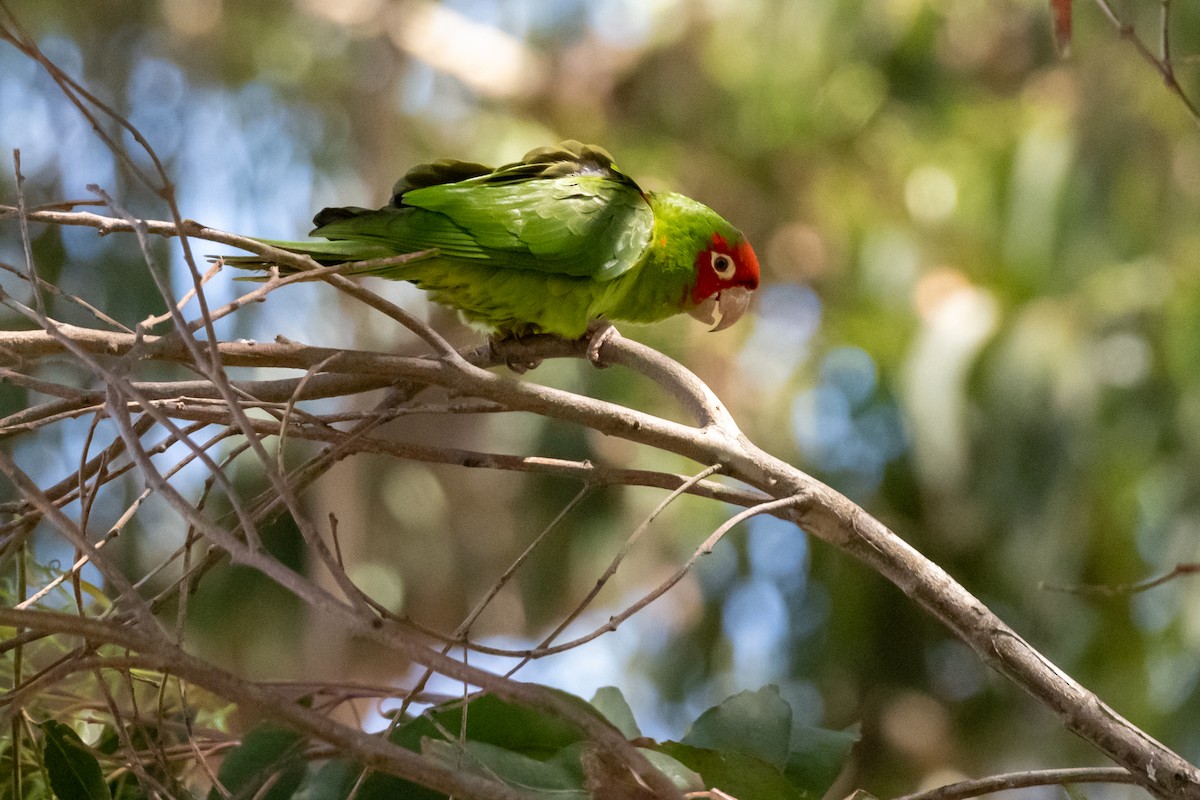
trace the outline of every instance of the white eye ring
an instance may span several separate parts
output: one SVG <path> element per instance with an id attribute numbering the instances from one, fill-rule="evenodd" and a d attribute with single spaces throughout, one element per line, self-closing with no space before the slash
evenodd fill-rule
<path id="1" fill-rule="evenodd" d="M 712 252 L 711 257 L 711 265 L 718 278 L 724 279 L 728 279 L 732 277 L 736 269 L 736 265 L 734 259 L 728 254 L 717 252 Z"/>

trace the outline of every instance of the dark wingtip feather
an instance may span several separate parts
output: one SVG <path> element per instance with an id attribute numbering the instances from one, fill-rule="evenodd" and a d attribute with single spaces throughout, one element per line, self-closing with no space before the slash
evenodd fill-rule
<path id="1" fill-rule="evenodd" d="M 517 181 L 552 178 L 575 174 L 592 174 L 609 176 L 632 183 L 628 178 L 619 172 L 610 153 L 602 147 L 586 144 L 576 140 L 566 140 L 556 145 L 544 146 L 529 151 L 521 160 L 495 168 L 476 162 L 442 159 L 412 167 L 393 187 L 391 205 L 397 207 L 404 206 L 404 195 L 415 190 L 479 178 L 488 183 L 507 183 Z M 367 210 L 354 207 L 325 209 L 314 218 L 314 224 L 318 227 L 363 213 Z"/>
<path id="2" fill-rule="evenodd" d="M 352 207 L 334 207 L 324 208 L 315 215 L 313 219 L 314 230 L 332 223 L 352 218 L 367 213 L 372 213 L 372 210 L 361 207 L 350 206 Z"/>
<path id="3" fill-rule="evenodd" d="M 479 163 L 446 159 L 440 159 L 433 162 L 414 166 L 394 185 L 392 201 L 394 205 L 402 204 L 403 195 L 409 191 L 436 185 L 448 184 L 493 173 L 493 167 Z"/>
<path id="4" fill-rule="evenodd" d="M 528 152 L 522 160 L 522 164 L 543 164 L 548 165 L 543 171 L 543 177 L 555 177 L 559 175 L 586 172 L 608 173 L 616 171 L 613 156 L 606 150 L 598 146 L 585 144 L 577 140 L 566 140 L 557 145 L 539 147 Z"/>

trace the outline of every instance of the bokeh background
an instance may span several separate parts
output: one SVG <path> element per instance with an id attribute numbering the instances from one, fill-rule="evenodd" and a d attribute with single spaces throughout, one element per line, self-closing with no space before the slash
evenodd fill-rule
<path id="1" fill-rule="evenodd" d="M 381 205 L 407 166 L 444 155 L 498 164 L 565 137 L 600 143 L 646 188 L 679 190 L 721 211 L 755 242 L 765 273 L 753 315 L 714 336 L 685 319 L 624 331 L 683 361 L 716 389 L 754 441 L 848 494 L 952 573 L 1051 658 L 1121 712 L 1192 760 L 1200 759 L 1200 583 L 1190 576 L 1133 596 L 1056 590 L 1139 581 L 1200 558 L 1200 127 L 1090 2 L 1076 3 L 1073 55 L 1056 53 L 1045 0 L 299 0 L 19 1 L 9 6 L 53 60 L 137 125 L 168 164 L 184 215 L 238 233 L 295 239 L 322 205 Z M 787 524 L 761 518 L 729 537 L 673 592 L 615 634 L 517 673 L 586 695 L 605 683 L 623 688 L 649 736 L 678 737 L 686 720 L 736 690 L 776 682 L 807 723 L 864 730 L 844 782 L 885 795 L 964 773 L 1102 763 L 1048 714 L 983 668 L 973 654 L 879 577 Z M 580 488 L 562 479 L 456 470 L 363 457 L 343 462 L 306 496 L 316 519 L 336 512 L 354 580 L 417 621 L 448 631 Z M 258 577 L 231 568 L 210 575 L 193 604 L 193 645 L 252 676 L 402 679 L 405 669 L 343 640 Z M 36 65 L 0 45 L 0 153 L 20 148 L 28 203 L 85 197 L 94 182 L 146 217 L 165 218 L 163 206 L 128 178 Z M 536 641 L 575 604 L 661 494 L 611 488 L 588 494 L 473 630 L 488 642 L 517 646 Z M 132 239 L 35 228 L 39 273 L 131 325 L 161 306 Z M 392 423 L 386 430 L 403 439 L 685 472 L 701 467 L 536 419 L 502 417 Z M 404 351 L 413 337 L 319 286 L 296 286 L 221 324 L 221 335 Z M 582 631 L 666 577 L 732 510 L 688 498 L 655 523 Z M 621 371 L 552 362 L 529 377 L 677 416 L 672 404 Z M 85 422 L 3 445 L 44 482 L 62 477 Z M 150 505 L 120 552 L 132 571 L 155 562 L 183 539 L 178 521 Z M 1170 33 L 1183 86 L 1195 91 L 1200 7 L 1175 3 Z M 374 281 L 373 288 L 422 313 L 462 344 L 478 338 L 410 287 Z M 1159 2 L 1115 5 L 1157 47 Z M 0 260 L 22 264 L 15 224 L 0 226 Z M 215 301 L 243 290 L 221 275 L 208 286 Z M 0 386 L 4 414 L 34 399 Z M 281 553 L 296 545 L 286 520 L 271 533 Z M 236 475 L 250 493 L 263 485 L 250 464 Z M 15 181 L 0 168 L 0 196 L 12 202 Z M 1089 797 L 1134 797 L 1134 790 L 1114 787 Z M 97 526 L 124 506 L 93 510 Z M 64 558 L 47 541 L 40 558 Z"/>

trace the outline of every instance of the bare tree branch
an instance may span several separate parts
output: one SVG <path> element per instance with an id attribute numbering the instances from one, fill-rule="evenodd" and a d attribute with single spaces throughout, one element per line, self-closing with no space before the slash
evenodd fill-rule
<path id="1" fill-rule="evenodd" d="M 1129 42 L 1141 58 L 1158 72 L 1167 88 L 1183 105 L 1195 124 L 1200 125 L 1200 108 L 1185 91 L 1176 76 L 1171 54 L 1169 29 L 1171 6 L 1169 0 L 1161 0 L 1159 34 L 1159 45 L 1160 55 L 1155 55 L 1151 48 L 1137 33 L 1134 25 L 1123 19 L 1107 0 L 1095 0 L 1096 4 L 1104 15 L 1118 32 L 1122 39 Z"/>
<path id="2" fill-rule="evenodd" d="M 449 769 L 378 737 L 339 723 L 296 702 L 296 696 L 243 679 L 199 659 L 168 643 L 125 626 L 113 626 L 88 618 L 35 610 L 19 610 L 0 607 L 0 624 L 24 627 L 34 631 L 81 637 L 91 642 L 102 642 L 127 648 L 138 655 L 125 657 L 136 665 L 174 675 L 250 707 L 266 710 L 300 730 L 356 753 L 372 768 L 413 779 L 442 792 L 472 798 L 523 800 L 529 796 L 497 782 L 483 780 L 467 773 Z M 95 661 L 83 660 L 72 664 L 72 668 L 91 669 L 99 664 Z"/>
<path id="3" fill-rule="evenodd" d="M 245 680 L 189 654 L 182 645 L 187 596 L 209 566 L 223 557 L 256 570 L 342 630 L 432 672 L 550 712 L 575 725 L 598 747 L 618 758 L 655 797 L 678 797 L 677 789 L 618 731 L 543 689 L 489 673 L 448 655 L 447 643 L 507 654 L 467 642 L 471 619 L 450 637 L 432 636 L 413 623 L 390 617 L 346 576 L 334 530 L 332 547 L 299 501 L 304 490 L 339 459 L 362 451 L 474 468 L 540 472 L 577 478 L 585 491 L 603 484 L 638 484 L 719 499 L 745 507 L 717 528 L 673 575 L 594 632 L 568 643 L 552 643 L 569 621 L 522 656 L 532 658 L 566 650 L 614 629 L 675 585 L 731 528 L 752 515 L 768 513 L 793 522 L 883 575 L 974 650 L 981 659 L 1055 713 L 1065 726 L 1122 766 L 1120 770 L 1052 773 L 1058 783 L 1097 779 L 1135 782 L 1162 798 L 1200 798 L 1200 771 L 1122 717 L 1044 657 L 951 577 L 843 495 L 761 449 L 747 438 L 716 395 L 688 369 L 652 349 L 615 335 L 598 346 L 598 361 L 637 372 L 679 403 L 685 422 L 488 371 L 501 363 L 587 357 L 589 344 L 541 337 L 460 351 L 411 313 L 339 274 L 362 263 L 323 268 L 312 259 L 182 218 L 165 166 L 138 130 L 46 58 L 0 1 L 0 37 L 42 66 L 123 165 L 165 203 L 170 221 L 138 220 L 99 187 L 91 187 L 115 217 L 76 210 L 76 201 L 30 208 L 23 197 L 19 155 L 14 154 L 17 205 L 0 207 L 0 218 L 16 218 L 25 247 L 26 269 L 7 268 L 29 281 L 33 307 L 3 296 L 36 330 L 0 332 L 0 352 L 7 364 L 0 378 L 52 399 L 0 419 L 0 436 L 17 436 L 89 414 L 94 420 L 73 474 L 44 489 L 11 457 L 0 452 L 0 471 L 19 492 L 0 550 L 24 568 L 28 539 L 37 523 L 59 533 L 77 552 L 73 564 L 31 594 L 21 571 L 19 607 L 0 608 L 0 623 L 15 629 L 16 685 L 0 698 L 14 732 L 19 731 L 18 709 L 37 692 L 73 673 L 92 673 L 114 721 L 144 727 L 151 717 L 123 707 L 103 677 L 115 669 L 133 702 L 132 669 L 152 669 L 287 721 L 298 730 L 356 755 L 367 765 L 461 797 L 514 798 L 527 796 L 506 785 L 459 772 L 298 703 L 295 689 Z M 692 477 L 531 456 L 513 456 L 391 441 L 372 432 L 401 414 L 450 412 L 451 405 L 409 402 L 430 386 L 471 402 L 459 410 L 533 414 L 689 458 L 705 469 Z M 133 331 L 73 297 L 113 331 L 70 325 L 48 318 L 30 247 L 29 224 L 87 226 L 101 234 L 133 233 L 164 304 Z M 300 280 L 321 280 L 414 333 L 430 349 L 427 357 L 334 349 L 289 342 L 220 341 L 213 322 Z M 110 560 L 106 546 L 151 495 L 163 499 L 187 528 L 187 541 L 149 574 L 183 560 L 182 575 L 152 601 Z M 204 289 L 221 265 L 200 271 L 192 250 L 192 239 L 242 249 L 299 271 L 291 276 L 272 275 L 224 307 L 210 308 Z M 258 525 L 285 508 L 337 591 L 274 558 L 258 537 Z M 1200 113 L 1175 78 L 1169 42 L 1170 1 L 1161 0 L 1159 56 L 1104 1 L 1097 5 L 1200 123 Z M 97 493 L 128 475 L 144 482 L 117 522 L 98 539 L 88 525 Z M 193 285 L 183 298 L 174 297 L 148 242 L 150 236 L 177 238 Z M 368 414 L 317 414 L 302 406 L 314 398 L 346 397 L 386 387 L 390 394 Z M 260 466 L 271 489 L 250 503 L 241 497 L 225 470 L 245 452 Z M 112 607 L 90 617 L 78 578 L 84 564 L 93 564 L 116 594 Z M 69 640 L 72 648 L 35 674 L 22 674 L 22 649 L 45 636 Z M 92 381 L 87 389 L 50 380 L 35 368 L 49 358 L 67 361 Z M 178 364 L 190 370 L 185 381 L 135 380 L 140 364 Z M 288 473 L 281 449 L 296 440 L 322 443 L 319 453 Z M 175 475 L 194 462 L 209 472 L 199 499 L 182 489 Z M 33 607 L 71 583 L 76 613 L 52 612 Z M 300 372 L 277 380 L 236 380 L 229 372 L 244 367 Z M 975 796 L 986 783 L 979 780 L 908 800 Z M 168 596 L 181 602 L 174 632 L 168 631 L 153 613 Z M 113 127 L 130 136 L 152 161 L 148 171 L 127 153 Z M 1047 781 L 1050 772 L 1030 777 L 996 776 L 990 790 Z M 118 431 L 93 457 L 92 438 L 101 419 Z M 206 507 L 210 492 L 223 493 L 233 511 L 221 517 Z M 718 472 L 750 488 L 734 488 L 706 478 Z M 187 452 L 173 461 L 158 457 L 176 445 Z M 596 592 L 620 565 L 624 550 L 597 584 Z M 125 724 L 117 724 L 127 751 L 134 749 Z M 221 453 L 216 445 L 235 439 L 232 452 Z M 103 651 L 108 644 L 123 649 L 119 657 Z M 193 546 L 210 548 L 193 562 Z M 79 499 L 77 518 L 64 510 Z"/>
<path id="4" fill-rule="evenodd" d="M 1192 766 L 1126 721 L 1053 665 L 937 567 L 840 494 L 755 447 L 731 424 L 719 403 L 685 368 L 638 344 L 617 337 L 600 347 L 602 360 L 623 364 L 665 386 L 705 424 L 698 428 L 567 392 L 494 374 L 468 362 L 480 359 L 480 351 L 466 353 L 460 366 L 439 358 L 419 358 L 283 344 L 219 342 L 216 346 L 224 366 L 266 366 L 306 370 L 322 364 L 322 374 L 378 376 L 446 387 L 463 396 L 480 397 L 507 409 L 540 414 L 684 455 L 700 463 L 721 464 L 723 472 L 785 503 L 775 512 L 857 557 L 888 578 L 969 644 L 984 660 L 1057 713 L 1067 727 L 1140 776 L 1144 784 L 1161 796 L 1193 797 L 1200 786 Z M 117 356 L 131 351 L 136 341 L 127 334 L 55 325 L 53 335 L 42 331 L 0 333 L 0 346 L 27 359 L 62 353 L 67 341 L 84 352 Z M 326 612 L 342 618 L 349 610 L 316 595 L 298 576 L 286 574 L 207 525 L 201 518 L 192 521 L 237 559 L 260 568 Z M 582 357 L 585 345 L 539 340 L 517 348 L 523 356 L 542 357 L 552 353 Z M 178 343 L 159 347 L 153 337 L 145 337 L 160 359 L 185 361 L 188 355 Z M 461 669 L 436 658 L 429 665 L 448 674 L 464 675 Z M 353 629 L 370 637 L 381 635 L 358 624 Z M 175 498 L 182 513 L 189 514 L 187 500 Z M 394 637 L 386 636 L 382 643 L 399 646 Z M 426 664 L 431 656 L 409 653 Z M 109 404 L 110 413 L 123 407 Z"/>
<path id="5" fill-rule="evenodd" d="M 1137 784 L 1137 778 L 1122 768 L 1067 768 L 1069 769 L 1037 770 L 1002 774 L 979 779 L 958 782 L 927 791 L 905 795 L 894 800 L 965 800 L 969 798 L 980 797 L 1000 791 L 1041 786 L 1068 786 L 1089 783 Z"/>

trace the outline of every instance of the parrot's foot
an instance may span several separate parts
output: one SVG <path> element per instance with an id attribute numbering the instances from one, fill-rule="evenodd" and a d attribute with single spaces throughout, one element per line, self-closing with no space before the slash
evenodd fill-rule
<path id="1" fill-rule="evenodd" d="M 588 333 L 584 335 L 588 340 L 586 352 L 589 360 L 598 368 L 605 368 L 609 366 L 601 360 L 600 349 L 608 342 L 618 339 L 622 336 L 612 323 L 605 321 L 596 321 L 589 325 Z"/>
<path id="2" fill-rule="evenodd" d="M 519 375 L 536 368 L 541 365 L 543 359 L 534 359 L 527 361 L 506 360 L 506 366 L 513 372 Z"/>
<path id="3" fill-rule="evenodd" d="M 503 361 L 510 370 L 517 374 L 522 374 L 537 367 L 542 363 L 542 359 L 532 359 L 520 360 L 505 352 L 505 344 L 519 338 L 508 335 L 496 334 L 488 338 L 489 347 L 498 359 Z"/>

